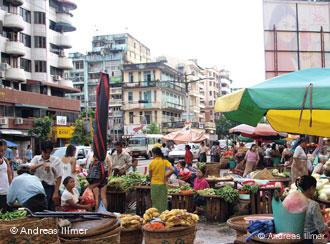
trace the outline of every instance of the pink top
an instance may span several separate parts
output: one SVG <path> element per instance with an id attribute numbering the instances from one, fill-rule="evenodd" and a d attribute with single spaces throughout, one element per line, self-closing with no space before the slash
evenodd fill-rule
<path id="1" fill-rule="evenodd" d="M 253 152 L 249 150 L 246 154 L 245 159 L 247 160 L 245 161 L 256 162 L 258 160 L 258 156 L 257 152 Z"/>
<path id="2" fill-rule="evenodd" d="M 200 178 L 200 180 L 197 176 L 194 180 L 194 190 L 202 190 L 210 187 L 209 186 L 209 185 L 205 178 Z"/>

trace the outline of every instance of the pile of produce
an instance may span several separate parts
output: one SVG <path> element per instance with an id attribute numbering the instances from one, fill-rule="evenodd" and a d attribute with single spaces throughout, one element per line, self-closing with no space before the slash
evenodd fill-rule
<path id="1" fill-rule="evenodd" d="M 330 174 L 330 159 L 323 165 L 324 173 L 325 175 L 329 176 Z"/>
<path id="2" fill-rule="evenodd" d="M 149 180 L 147 176 L 144 176 L 138 173 L 132 173 L 130 174 L 118 177 L 109 177 L 108 182 L 108 187 L 117 190 L 122 191 L 126 191 L 136 186 L 141 185 L 145 185 L 147 184 Z"/>
<path id="3" fill-rule="evenodd" d="M 243 187 L 239 189 L 239 192 L 242 194 L 248 194 L 252 193 L 253 194 L 257 193 L 258 189 L 259 189 L 259 185 L 253 185 L 245 184 L 242 186 Z"/>
<path id="4" fill-rule="evenodd" d="M 285 178 L 290 176 L 289 172 L 286 172 L 280 173 L 278 169 L 273 169 L 272 171 L 272 175 L 277 178 L 282 178 L 280 177 Z"/>
<path id="5" fill-rule="evenodd" d="M 183 186 L 176 188 L 169 188 L 168 190 L 168 194 L 178 194 L 189 195 L 194 193 L 193 189 L 188 185 L 184 186 Z"/>
<path id="6" fill-rule="evenodd" d="M 25 218 L 27 216 L 27 212 L 24 210 L 17 210 L 17 211 L 1 213 L 0 211 L 0 220 L 12 220 L 16 219 Z"/>
<path id="7" fill-rule="evenodd" d="M 126 214 L 124 214 L 120 216 L 121 226 L 125 229 L 139 229 L 141 228 L 143 223 L 143 219 L 140 216 L 136 215 Z"/>
<path id="8" fill-rule="evenodd" d="M 323 201 L 329 201 L 330 199 L 330 183 L 328 179 L 321 179 L 321 176 L 318 174 L 313 174 L 313 176 L 317 181 L 317 187 L 316 187 L 318 198 Z M 295 187 L 291 185 L 291 188 Z"/>
<path id="9" fill-rule="evenodd" d="M 198 215 L 189 213 L 185 210 L 179 209 L 174 209 L 170 211 L 168 210 L 164 211 L 160 216 L 161 221 L 165 223 L 165 227 L 168 228 L 174 227 L 177 226 L 191 226 L 196 224 L 199 220 L 199 219 Z"/>
<path id="10" fill-rule="evenodd" d="M 227 185 L 227 186 L 222 187 L 219 189 L 207 188 L 203 190 L 198 190 L 197 193 L 201 196 L 207 197 L 208 196 L 218 196 L 222 198 L 225 201 L 229 203 L 231 203 L 236 202 L 239 198 L 239 192 L 235 189 L 232 187 Z"/>
<path id="11" fill-rule="evenodd" d="M 79 175 L 78 174 L 77 178 L 80 188 L 80 189 L 84 189 L 88 186 L 88 182 L 86 178 L 86 177 Z"/>
<path id="12" fill-rule="evenodd" d="M 322 211 L 323 219 L 324 217 L 324 222 L 327 223 L 330 221 L 330 208 L 326 208 L 320 211 Z"/>
<path id="13" fill-rule="evenodd" d="M 148 208 L 150 209 L 146 210 L 145 214 L 143 215 L 144 223 L 148 223 L 149 222 L 155 218 L 159 217 L 160 215 L 160 214 L 156 208 Z"/>

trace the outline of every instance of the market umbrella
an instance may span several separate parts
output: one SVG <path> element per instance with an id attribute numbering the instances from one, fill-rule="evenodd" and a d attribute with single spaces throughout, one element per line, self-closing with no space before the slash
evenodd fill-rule
<path id="1" fill-rule="evenodd" d="M 96 94 L 96 101 L 95 122 L 95 126 L 93 138 L 93 144 L 94 154 L 98 161 L 104 161 L 106 156 L 107 148 L 107 136 L 109 100 L 109 78 L 108 74 L 102 73 L 99 75 L 101 76 L 100 81 L 97 87 Z"/>
<path id="2" fill-rule="evenodd" d="M 285 137 L 288 135 L 285 133 L 280 133 L 276 131 L 268 124 L 262 124 L 260 123 L 255 127 L 244 124 L 239 125 L 230 129 L 229 131 L 230 133 L 234 133 L 242 135 L 242 136 L 256 139 L 260 138 L 260 139 L 264 138 L 269 139 L 270 137 L 274 138 L 281 137 Z"/>
<path id="3" fill-rule="evenodd" d="M 330 69 L 326 68 L 312 68 L 289 73 L 265 81 L 259 84 L 233 93 L 222 97 L 218 98 L 215 107 L 215 112 L 222 112 L 228 119 L 254 126 L 265 116 L 274 130 L 282 132 L 288 132 L 298 134 L 305 134 L 328 137 L 330 136 L 330 100 L 329 96 L 330 90 Z"/>
<path id="4" fill-rule="evenodd" d="M 18 147 L 18 145 L 16 143 L 6 140 L 5 141 L 8 147 Z"/>
<path id="5" fill-rule="evenodd" d="M 243 142 L 249 143 L 247 142 L 251 142 L 255 141 L 251 138 L 245 137 L 240 135 L 239 137 L 238 135 L 238 141 Z"/>
<path id="6" fill-rule="evenodd" d="M 182 129 L 182 130 L 170 133 L 164 136 L 163 139 L 165 141 L 173 141 L 177 144 L 190 143 L 196 143 L 204 141 L 208 138 L 207 137 L 204 132 L 199 131 L 191 129 Z"/>

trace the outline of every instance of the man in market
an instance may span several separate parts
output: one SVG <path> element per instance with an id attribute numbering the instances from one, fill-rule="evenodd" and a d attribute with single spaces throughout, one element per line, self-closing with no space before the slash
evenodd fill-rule
<path id="1" fill-rule="evenodd" d="M 17 172 L 18 176 L 13 179 L 12 183 L 9 188 L 7 196 L 7 204 L 12 207 L 16 201 L 24 207 L 29 209 L 33 212 L 38 212 L 43 211 L 47 209 L 47 203 L 45 191 L 41 182 L 39 178 L 30 174 L 30 168 L 28 164 L 23 164 L 18 166 Z"/>
<path id="2" fill-rule="evenodd" d="M 127 153 L 123 151 L 123 146 L 121 142 L 117 142 L 116 141 L 115 146 L 116 151 L 112 154 L 111 158 L 113 173 L 115 175 L 125 175 L 127 171 L 132 165 L 132 160 L 131 156 Z"/>
<path id="3" fill-rule="evenodd" d="M 55 156 L 51 156 L 51 152 L 53 151 L 53 143 L 50 141 L 46 141 L 41 144 L 41 148 L 42 154 L 36 156 L 31 160 L 30 167 L 31 171 L 40 179 L 44 188 L 46 195 L 48 207 L 49 210 L 55 210 L 55 205 L 59 205 L 60 202 L 59 189 L 61 183 L 62 173 L 61 160 Z"/>

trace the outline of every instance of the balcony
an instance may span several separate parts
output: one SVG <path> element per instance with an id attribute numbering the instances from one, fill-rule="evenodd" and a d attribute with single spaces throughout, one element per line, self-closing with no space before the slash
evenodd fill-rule
<path id="1" fill-rule="evenodd" d="M 125 103 L 123 107 L 124 109 L 122 110 L 134 110 L 138 109 L 142 110 L 155 109 L 161 109 L 161 103 L 126 103 L 126 105 Z"/>
<path id="2" fill-rule="evenodd" d="M 162 123 L 162 128 L 173 129 L 171 128 L 175 129 L 184 128 L 186 125 L 185 121 L 179 121 L 175 122 L 166 122 Z M 199 123 L 197 122 L 192 122 L 191 124 L 191 128 L 199 129 L 200 127 Z"/>
<path id="3" fill-rule="evenodd" d="M 71 32 L 76 30 L 72 23 L 72 15 L 68 13 L 64 13 L 60 12 L 61 13 L 57 13 L 57 17 L 56 28 L 64 32 Z"/>
<path id="4" fill-rule="evenodd" d="M 141 82 L 127 83 L 129 82 L 124 83 L 123 87 L 128 89 L 137 88 L 143 88 L 154 87 L 165 88 L 173 90 L 181 93 L 185 93 L 185 89 L 173 83 L 169 82 L 153 81 L 139 81 Z"/>
<path id="5" fill-rule="evenodd" d="M 71 39 L 68 35 L 60 34 L 57 38 L 57 45 L 65 49 L 69 49 L 72 48 L 72 43 Z"/>
<path id="6" fill-rule="evenodd" d="M 8 30 L 19 31 L 17 32 L 24 30 L 24 22 L 23 17 L 17 14 L 7 13 L 5 16 L 4 20 L 3 27 Z"/>
<path id="7" fill-rule="evenodd" d="M 121 99 L 111 99 L 110 97 L 109 106 L 121 106 L 123 104 L 123 100 Z"/>
<path id="8" fill-rule="evenodd" d="M 122 88 L 110 88 L 110 94 L 115 94 L 119 95 L 122 94 Z"/>
<path id="9" fill-rule="evenodd" d="M 26 81 L 26 77 L 24 69 L 18 68 L 10 68 L 6 70 L 5 79 L 6 80 L 13 81 L 24 82 Z"/>
<path id="10" fill-rule="evenodd" d="M 9 3 L 11 6 L 15 6 L 16 7 L 21 6 L 25 3 L 24 2 L 23 0 L 6 0 L 5 2 Z"/>
<path id="11" fill-rule="evenodd" d="M 109 112 L 109 116 L 112 117 L 123 117 L 123 112 L 121 111 L 112 111 L 114 112 Z"/>
<path id="12" fill-rule="evenodd" d="M 223 94 L 227 94 L 231 93 L 231 89 L 228 87 L 221 87 L 221 93 Z"/>
<path id="13" fill-rule="evenodd" d="M 164 102 L 162 106 L 163 109 L 167 109 L 174 110 L 179 112 L 183 112 L 185 109 L 185 107 L 183 105 L 169 102 Z"/>
<path id="14" fill-rule="evenodd" d="M 73 69 L 73 65 L 72 60 L 66 57 L 59 57 L 58 62 L 58 68 L 66 70 L 70 70 Z"/>
<path id="15" fill-rule="evenodd" d="M 80 100 L 75 100 L 67 99 L 63 97 L 49 96 L 37 93 L 24 91 L 20 91 L 12 89 L 4 88 L 0 88 L 0 102 L 7 104 L 23 106 L 27 106 L 32 107 L 30 106 L 40 107 L 57 110 L 62 110 L 70 112 L 80 112 Z"/>
<path id="16" fill-rule="evenodd" d="M 63 80 L 65 79 L 61 80 L 58 82 L 60 86 L 70 87 L 73 88 L 73 84 L 72 80 Z"/>
<path id="17" fill-rule="evenodd" d="M 196 113 L 200 113 L 200 107 L 198 106 L 190 106 L 190 112 Z"/>
<path id="18" fill-rule="evenodd" d="M 26 52 L 25 53 L 25 48 L 23 43 L 16 41 L 9 41 L 9 39 L 6 43 L 5 51 L 6 53 L 16 57 L 25 56 Z"/>
<path id="19" fill-rule="evenodd" d="M 67 9 L 71 10 L 75 10 L 77 7 L 76 1 L 74 0 L 57 0 L 57 2 Z"/>

